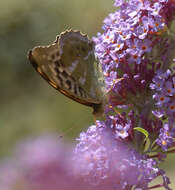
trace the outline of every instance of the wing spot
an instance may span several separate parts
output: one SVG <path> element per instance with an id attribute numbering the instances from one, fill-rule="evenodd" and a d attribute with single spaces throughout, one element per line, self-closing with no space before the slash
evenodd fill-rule
<path id="1" fill-rule="evenodd" d="M 68 74 L 64 69 L 62 73 L 62 74 L 64 78 L 67 78 L 69 75 Z"/>
<path id="2" fill-rule="evenodd" d="M 69 91 L 72 87 L 71 82 L 70 80 L 66 80 L 66 85 Z"/>
<path id="3" fill-rule="evenodd" d="M 74 92 L 77 96 L 77 86 L 78 85 L 74 84 Z"/>
<path id="4" fill-rule="evenodd" d="M 81 97 L 85 97 L 85 94 L 82 88 L 79 86 L 78 89 Z"/>
<path id="5" fill-rule="evenodd" d="M 60 86 L 63 86 L 63 82 L 62 78 L 58 75 L 56 77 L 58 81 L 60 84 Z"/>
<path id="6" fill-rule="evenodd" d="M 59 73 L 62 73 L 64 70 L 62 66 L 60 65 L 58 65 L 60 66 L 56 65 L 59 66 L 54 69 Z"/>
<path id="7" fill-rule="evenodd" d="M 55 60 L 54 63 L 58 66 L 60 66 L 60 64 L 58 60 Z"/>
<path id="8" fill-rule="evenodd" d="M 54 62 L 56 66 L 55 68 L 57 69 L 57 72 L 63 72 L 63 67 L 59 61 L 57 60 L 55 61 Z"/>

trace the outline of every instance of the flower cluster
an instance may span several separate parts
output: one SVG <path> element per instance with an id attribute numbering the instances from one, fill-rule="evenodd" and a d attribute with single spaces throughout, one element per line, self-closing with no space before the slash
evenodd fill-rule
<path id="1" fill-rule="evenodd" d="M 97 37 L 94 38 L 96 54 L 101 64 L 105 79 L 106 86 L 108 90 L 113 90 L 115 94 L 112 103 L 114 106 L 122 103 L 129 104 L 133 103 L 134 105 L 138 103 L 135 99 L 136 95 L 141 97 L 140 100 L 144 101 L 149 92 L 145 90 L 149 88 L 149 84 L 154 76 L 155 72 L 159 66 L 166 63 L 162 63 L 163 60 L 162 53 L 164 53 L 164 60 L 166 60 L 165 56 L 167 49 L 171 49 L 175 50 L 175 47 L 169 47 L 172 41 L 168 42 L 168 27 L 173 16 L 165 13 L 175 10 L 173 2 L 165 0 L 159 1 L 137 0 L 124 1 L 120 0 L 115 2 L 115 6 L 119 6 L 119 10 L 109 15 L 104 21 L 104 27 L 103 25 L 104 33 L 102 34 L 98 33 Z M 118 101 L 119 99 L 123 101 Z"/>
<path id="2" fill-rule="evenodd" d="M 175 152 L 175 73 L 174 65 L 175 49 L 175 39 L 172 24 L 175 14 L 175 0 L 115 0 L 114 5 L 118 8 L 116 12 L 112 13 L 104 20 L 103 33 L 99 33 L 93 39 L 95 46 L 95 53 L 104 74 L 105 88 L 105 108 L 103 116 L 103 120 L 96 120 L 94 125 L 90 126 L 86 132 L 82 132 L 77 140 L 78 143 L 73 150 L 57 143 L 58 139 L 54 137 L 30 141 L 21 146 L 16 158 L 15 167 L 1 167 L 0 174 L 0 189 L 9 190 L 23 189 L 44 190 L 59 190 L 57 189 L 68 190 L 80 189 L 89 190 L 146 190 L 164 187 L 164 189 L 171 190 L 169 186 L 170 181 L 163 170 L 159 168 L 159 163 L 165 158 L 167 154 Z M 152 186 L 149 184 L 158 177 L 162 177 L 162 183 Z M 1 172 L 11 175 L 11 180 L 4 174 L 2 178 Z"/>
<path id="3" fill-rule="evenodd" d="M 90 126 L 87 132 L 82 132 L 78 140 L 79 142 L 73 152 L 72 152 L 70 147 L 62 145 L 54 135 L 38 137 L 37 139 L 30 139 L 18 145 L 16 149 L 15 159 L 7 162 L 0 165 L 0 189 L 7 190 L 16 190 L 21 189 L 26 190 L 30 189 L 37 190 L 59 190 L 57 189 L 68 190 L 80 189 L 89 190 L 99 190 L 114 189 L 129 190 L 135 187 L 134 189 L 145 190 L 149 188 L 148 186 L 150 182 L 158 177 L 162 177 L 162 184 L 160 185 L 168 188 L 169 180 L 161 169 L 158 168 L 158 162 L 150 158 L 145 157 L 126 145 L 116 140 L 116 139 L 112 132 L 104 122 L 97 121 L 96 125 Z"/>
<path id="4" fill-rule="evenodd" d="M 172 127 L 167 123 L 165 123 L 163 127 L 160 130 L 159 138 L 156 141 L 157 144 L 162 147 L 163 150 L 165 151 L 169 150 L 167 149 L 172 146 L 174 141 L 173 139 L 175 136 L 175 126 L 172 126 Z"/>
<path id="5" fill-rule="evenodd" d="M 165 72 L 158 70 L 155 76 L 152 81 L 154 81 L 150 84 L 150 88 L 154 91 L 153 98 L 155 101 L 155 110 L 152 111 L 154 115 L 158 118 L 162 118 L 163 117 L 167 119 L 167 123 L 164 123 L 164 126 L 160 129 L 160 133 L 158 138 L 156 141 L 157 144 L 162 147 L 163 151 L 167 151 L 169 147 L 173 146 L 175 134 L 175 85 L 175 77 L 169 69 Z"/>
<path id="6" fill-rule="evenodd" d="M 119 8 L 116 12 L 112 13 L 104 20 L 103 33 L 99 33 L 93 39 L 95 46 L 95 52 L 101 65 L 104 75 L 104 80 L 106 85 L 108 102 L 105 111 L 106 119 L 104 123 L 107 128 L 111 129 L 113 137 L 116 141 L 132 147 L 138 152 L 140 152 L 147 158 L 153 157 L 160 161 L 168 153 L 175 145 L 174 136 L 175 138 L 175 74 L 174 69 L 175 45 L 175 39 L 172 24 L 175 14 L 175 2 L 172 0 L 131 0 L 127 1 L 123 0 L 115 0 L 114 5 Z M 164 188 L 169 189 L 168 185 L 164 183 Z M 153 188 L 162 187 L 158 185 Z M 167 181 L 165 176 L 163 181 Z M 142 185 L 141 189 L 146 189 Z M 153 151 L 157 154 L 152 155 Z"/>
<path id="7" fill-rule="evenodd" d="M 24 141 L 17 145 L 15 155 L 12 159 L 5 162 L 1 162 L 0 169 L 0 189 L 5 190 L 30 190 L 28 189 L 37 190 L 73 190 L 77 189 L 92 190 L 100 190 L 99 188 L 92 186 L 84 181 L 82 177 L 83 175 L 78 169 L 76 173 L 74 165 L 76 164 L 72 158 L 72 147 L 65 146 L 61 143 L 59 138 L 54 135 L 40 136 L 36 139 L 32 138 L 24 142 Z"/>
<path id="8" fill-rule="evenodd" d="M 97 121 L 96 126 L 94 125 L 89 128 L 86 133 L 82 132 L 78 140 L 79 142 L 76 147 L 74 160 L 76 161 L 76 170 L 80 171 L 81 175 L 84 176 L 84 179 L 89 181 L 89 183 L 95 185 L 96 188 L 103 189 L 131 189 L 134 185 L 135 189 L 148 189 L 148 185 L 151 181 L 159 176 L 162 176 L 164 182 L 164 178 L 168 178 L 164 174 L 164 172 L 157 167 L 157 162 L 154 160 L 141 155 L 133 149 L 129 148 L 126 144 L 121 143 L 120 141 L 116 141 L 115 135 L 111 134 L 114 133 L 108 128 L 110 127 L 103 122 Z M 169 180 L 161 186 L 168 186 Z"/>
<path id="9" fill-rule="evenodd" d="M 126 117 L 126 113 L 123 112 L 122 114 L 108 115 L 105 122 L 105 125 L 112 129 L 113 133 L 113 134 L 117 140 L 125 140 L 131 138 L 132 138 L 133 130 L 135 126 L 135 122 L 134 113 L 132 112 L 128 114 L 128 116 L 129 118 Z"/>
<path id="10" fill-rule="evenodd" d="M 150 88 L 155 91 L 155 95 L 154 93 L 153 97 L 155 99 L 157 108 L 159 111 L 154 112 L 156 116 L 160 117 L 162 116 L 166 116 L 170 119 L 168 120 L 174 120 L 175 116 L 175 76 L 171 75 L 171 71 L 169 70 L 168 70 L 165 72 L 158 71 L 153 79 L 153 83 L 150 84 Z"/>

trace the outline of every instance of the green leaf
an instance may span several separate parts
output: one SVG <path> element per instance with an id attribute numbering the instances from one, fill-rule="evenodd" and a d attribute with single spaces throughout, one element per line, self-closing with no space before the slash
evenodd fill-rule
<path id="1" fill-rule="evenodd" d="M 140 127 L 135 127 L 134 130 L 136 130 L 140 132 L 145 135 L 146 139 L 147 139 L 149 135 L 148 131 L 147 131 L 144 129 Z"/>

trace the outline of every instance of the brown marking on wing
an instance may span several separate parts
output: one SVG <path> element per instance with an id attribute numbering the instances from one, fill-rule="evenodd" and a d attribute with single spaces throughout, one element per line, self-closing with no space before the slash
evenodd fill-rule
<path id="1" fill-rule="evenodd" d="M 43 72 L 40 68 L 32 55 L 32 50 L 30 50 L 28 54 L 28 57 L 30 62 L 35 69 L 42 77 L 43 78 L 54 88 L 66 96 L 77 102 L 87 106 L 93 107 L 93 108 L 100 105 L 100 103 L 98 104 L 99 103 L 94 103 L 86 101 L 82 99 L 76 97 L 70 94 L 69 94 L 64 90 L 59 87 L 54 81 L 50 80 L 46 73 Z M 79 92 L 82 93 L 82 89 L 80 90 L 79 88 Z"/>

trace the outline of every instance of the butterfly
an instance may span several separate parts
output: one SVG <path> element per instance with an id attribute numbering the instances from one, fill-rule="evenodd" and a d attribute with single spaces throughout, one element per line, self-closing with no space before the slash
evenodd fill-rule
<path id="1" fill-rule="evenodd" d="M 61 93 L 75 101 L 84 105 L 92 107 L 94 111 L 93 112 L 94 115 L 100 115 L 103 109 L 104 96 L 103 87 L 104 85 L 102 72 L 94 53 L 94 45 L 93 41 L 89 39 L 87 35 L 85 35 L 78 31 L 69 30 L 62 33 L 56 37 L 56 41 L 52 44 L 47 46 L 40 46 L 36 47 L 29 51 L 28 57 L 30 62 L 38 73 L 53 87 Z"/>

